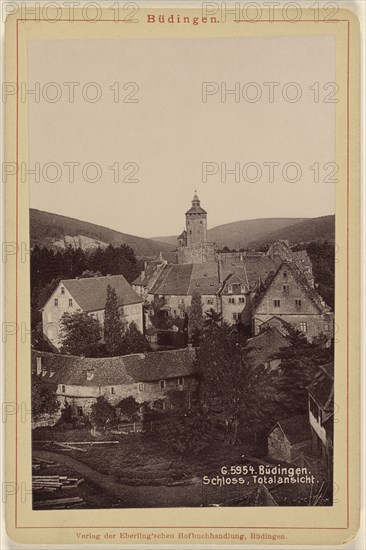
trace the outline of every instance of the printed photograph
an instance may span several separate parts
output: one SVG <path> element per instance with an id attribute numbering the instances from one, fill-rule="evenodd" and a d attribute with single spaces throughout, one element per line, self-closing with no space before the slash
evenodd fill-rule
<path id="1" fill-rule="evenodd" d="M 29 166 L 22 167 L 30 182 L 29 194 L 32 404 L 32 473 L 34 510 L 190 507 L 333 506 L 334 347 L 335 323 L 335 193 L 338 171 L 336 160 L 336 105 L 337 99 L 335 41 L 332 36 L 291 36 L 109 40 L 29 40 L 28 81 L 24 96 L 29 104 Z"/>

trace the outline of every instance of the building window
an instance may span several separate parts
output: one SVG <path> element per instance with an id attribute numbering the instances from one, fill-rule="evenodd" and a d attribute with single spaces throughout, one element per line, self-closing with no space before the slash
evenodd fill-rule
<path id="1" fill-rule="evenodd" d="M 207 298 L 207 303 L 208 305 L 212 305 L 213 303 L 213 299 L 209 298 L 208 300 Z"/>
<path id="2" fill-rule="evenodd" d="M 66 393 L 66 389 L 65 385 L 61 385 L 61 393 Z"/>
<path id="3" fill-rule="evenodd" d="M 283 273 L 283 277 L 286 278 L 287 278 L 287 273 L 285 270 Z"/>
<path id="4" fill-rule="evenodd" d="M 280 307 L 280 300 L 276 299 L 275 301 L 274 299 L 274 307 Z"/>
<path id="5" fill-rule="evenodd" d="M 50 367 L 50 378 L 54 376 L 55 372 L 55 371 L 54 367 Z"/>
<path id="6" fill-rule="evenodd" d="M 77 415 L 80 417 L 84 416 L 83 415 L 83 410 L 82 406 L 78 406 L 77 409 Z"/>
<path id="7" fill-rule="evenodd" d="M 160 383 L 160 389 L 163 390 L 166 388 L 166 382 L 165 380 L 161 380 Z"/>
<path id="8" fill-rule="evenodd" d="M 56 299 L 58 298 L 54 299 L 54 304 L 57 308 L 58 304 L 58 299 Z"/>
<path id="9" fill-rule="evenodd" d="M 233 313 L 233 320 L 236 321 L 240 320 L 240 313 Z"/>
<path id="10" fill-rule="evenodd" d="M 232 293 L 233 292 L 233 288 L 232 284 L 229 284 L 228 287 L 228 293 Z"/>
<path id="11" fill-rule="evenodd" d="M 64 295 L 65 293 L 65 288 L 63 287 L 61 287 L 61 294 Z"/>
<path id="12" fill-rule="evenodd" d="M 69 302 L 69 307 L 72 307 L 73 306 L 73 302 L 72 298 L 70 298 L 68 304 Z"/>
<path id="13" fill-rule="evenodd" d="M 295 301 L 295 305 L 297 308 L 301 308 L 302 303 L 301 300 L 302 299 L 296 299 Z"/>
<path id="14" fill-rule="evenodd" d="M 244 302 L 245 304 L 245 297 L 239 297 L 239 303 L 243 304 Z"/>
<path id="15" fill-rule="evenodd" d="M 288 293 L 289 291 L 289 286 L 288 284 L 284 284 L 283 287 L 283 291 L 284 293 Z"/>
<path id="16" fill-rule="evenodd" d="M 111 387 L 111 394 L 115 394 L 115 388 L 113 387 Z"/>
<path id="17" fill-rule="evenodd" d="M 182 377 L 178 378 L 178 385 L 179 387 L 183 387 L 184 385 L 184 379 L 185 378 Z"/>
<path id="18" fill-rule="evenodd" d="M 231 297 L 230 299 L 229 297 L 229 303 L 231 304 L 235 304 L 235 298 Z"/>
<path id="19" fill-rule="evenodd" d="M 307 323 L 305 322 L 300 322 L 299 327 L 300 331 L 304 333 L 308 332 L 307 331 Z"/>
<path id="20" fill-rule="evenodd" d="M 138 386 L 138 390 L 139 392 L 143 392 L 144 390 L 144 385 L 143 383 L 139 383 Z"/>

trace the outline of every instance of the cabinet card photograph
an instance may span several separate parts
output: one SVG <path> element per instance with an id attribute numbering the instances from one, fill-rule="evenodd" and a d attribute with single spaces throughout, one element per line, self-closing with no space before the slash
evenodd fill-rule
<path id="1" fill-rule="evenodd" d="M 192 8 L 88 3 L 82 8 L 49 6 L 11 13 L 6 24 L 6 80 L 3 92 L 6 112 L 6 157 L 3 170 L 6 218 L 5 261 L 6 276 L 7 487 L 6 494 L 8 536 L 20 543 L 36 544 L 277 544 L 341 544 L 356 535 L 359 521 L 359 202 L 358 17 L 349 10 L 288 5 L 282 8 L 236 4 L 235 9 L 213 2 Z"/>

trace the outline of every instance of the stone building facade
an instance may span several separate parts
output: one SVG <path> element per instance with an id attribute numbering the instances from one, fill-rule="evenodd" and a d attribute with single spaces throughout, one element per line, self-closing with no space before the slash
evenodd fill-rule
<path id="1" fill-rule="evenodd" d="M 195 393 L 198 385 L 195 367 L 195 350 L 191 348 L 186 349 L 104 358 L 88 358 L 42 352 L 32 351 L 32 371 L 34 375 L 41 377 L 54 388 L 61 408 L 68 404 L 74 416 L 89 416 L 92 406 L 100 396 L 104 396 L 114 407 L 123 399 L 131 396 L 139 403 L 169 402 L 171 391 L 185 392 L 189 401 Z"/>

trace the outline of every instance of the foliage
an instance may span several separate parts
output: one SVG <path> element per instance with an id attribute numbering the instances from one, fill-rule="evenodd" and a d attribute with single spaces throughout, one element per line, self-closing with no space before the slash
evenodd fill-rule
<path id="1" fill-rule="evenodd" d="M 139 330 L 134 322 L 128 323 L 128 325 L 121 339 L 119 350 L 119 354 L 124 355 L 132 354 L 137 353 L 143 353 L 149 350 L 149 344 L 147 340 L 143 334 Z"/>
<path id="2" fill-rule="evenodd" d="M 114 275 L 122 273 L 130 284 L 139 274 L 139 266 L 132 248 L 127 245 L 114 246 L 110 245 L 105 248 L 96 248 L 91 252 L 87 252 L 80 248 L 75 248 L 70 245 L 65 248 L 57 251 L 35 245 L 32 250 L 30 257 L 30 270 L 32 294 L 31 298 L 32 308 L 32 329 L 40 319 L 39 310 L 47 301 L 57 286 L 60 280 L 81 277 L 89 277 L 100 274 L 104 276 L 109 274 Z"/>
<path id="3" fill-rule="evenodd" d="M 281 349 L 277 356 L 281 360 L 277 383 L 277 387 L 278 391 L 281 396 L 281 404 L 287 416 L 305 413 L 307 411 L 308 401 L 307 387 L 313 380 L 319 365 L 326 364 L 333 360 L 333 348 L 324 348 L 319 341 L 310 343 L 304 334 L 296 330 L 293 326 L 289 325 L 287 329 L 288 333 L 289 346 Z"/>
<path id="4" fill-rule="evenodd" d="M 222 316 L 220 312 L 216 312 L 214 308 L 210 308 L 206 313 L 206 316 L 204 322 L 204 326 L 205 328 L 209 328 L 211 324 L 213 324 L 219 327 L 221 325 L 222 321 Z"/>
<path id="5" fill-rule="evenodd" d="M 239 334 L 232 330 L 230 326 L 223 322 L 220 326 L 213 322 L 206 324 L 202 335 L 200 347 L 197 353 L 197 367 L 200 378 L 200 403 L 209 416 L 215 417 L 217 422 L 221 422 L 226 426 L 227 442 L 235 443 L 237 438 L 237 430 L 240 419 L 244 420 L 248 425 L 253 421 L 246 405 L 248 397 L 251 368 L 245 360 L 244 343 Z"/>
<path id="6" fill-rule="evenodd" d="M 120 355 L 121 341 L 124 328 L 118 307 L 117 296 L 114 288 L 108 284 L 107 289 L 107 295 L 105 307 L 104 328 L 104 339 L 107 353 L 112 356 Z"/>
<path id="7" fill-rule="evenodd" d="M 131 418 L 136 414 L 140 407 L 139 403 L 137 403 L 137 402 L 133 396 L 129 396 L 129 397 L 123 399 L 118 403 L 117 407 L 120 411 L 121 414 L 129 419 L 133 419 Z"/>
<path id="8" fill-rule="evenodd" d="M 157 430 L 157 434 L 167 445 L 171 449 L 181 455 L 188 455 L 190 454 L 197 455 L 206 449 L 216 434 L 216 430 L 206 414 L 196 409 L 192 409 L 181 413 L 172 417 Z"/>
<path id="9" fill-rule="evenodd" d="M 61 340 L 62 342 L 61 353 L 64 353 L 74 355 L 82 355 L 86 357 L 92 357 L 99 354 L 98 351 L 98 346 L 101 336 L 101 326 L 98 320 L 83 312 L 77 311 L 73 313 L 64 313 L 61 319 Z"/>
<path id="10" fill-rule="evenodd" d="M 315 280 L 318 286 L 317 290 L 327 304 L 334 310 L 334 296 L 335 274 L 335 244 L 326 240 L 322 242 L 312 241 L 305 245 L 306 250 L 313 264 L 313 272 Z M 304 249 L 304 245 L 300 245 L 293 247 L 293 250 L 300 250 Z"/>
<path id="11" fill-rule="evenodd" d="M 107 424 L 113 423 L 116 419 L 116 412 L 114 408 L 108 401 L 104 396 L 99 396 L 96 401 L 91 408 L 90 419 L 93 424 L 98 427 L 106 427 Z"/>
<path id="12" fill-rule="evenodd" d="M 47 383 L 40 375 L 33 374 L 31 383 L 32 393 L 32 412 L 34 417 L 36 418 L 41 415 L 46 413 L 51 414 L 55 413 L 59 408 L 59 403 L 58 403 L 55 391 L 56 391 L 56 386 L 52 384 Z"/>
<path id="13" fill-rule="evenodd" d="M 81 277 L 82 278 L 102 277 L 102 273 L 99 271 L 93 272 L 95 271 L 90 270 L 86 270 L 82 272 Z"/>
<path id="14" fill-rule="evenodd" d="M 201 296 L 199 292 L 195 290 L 192 295 L 191 305 L 189 310 L 188 319 L 188 328 L 189 340 L 195 348 L 200 344 L 201 336 L 203 328 L 203 313 Z"/>

